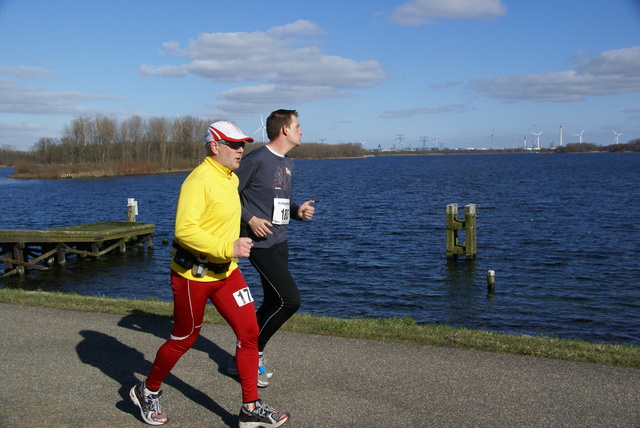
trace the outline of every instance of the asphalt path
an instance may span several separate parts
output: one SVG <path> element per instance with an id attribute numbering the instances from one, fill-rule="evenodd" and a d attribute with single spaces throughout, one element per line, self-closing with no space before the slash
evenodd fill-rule
<path id="1" fill-rule="evenodd" d="M 268 368 L 274 372 L 270 387 L 260 390 L 262 400 L 278 410 L 290 412 L 292 416 L 284 427 L 601 427 L 640 427 L 640 370 L 442 347 L 408 345 L 324 336 L 278 332 L 267 348 Z M 131 386 L 146 376 L 158 348 L 171 333 L 171 321 L 132 315 L 123 316 L 15 305 L 0 304 L 0 427 L 147 427 L 127 395 Z M 162 403 L 169 420 L 168 427 L 235 427 L 241 403 L 240 383 L 224 373 L 235 342 L 233 334 L 227 326 L 205 324 L 193 348 L 185 354 L 165 381 Z"/>

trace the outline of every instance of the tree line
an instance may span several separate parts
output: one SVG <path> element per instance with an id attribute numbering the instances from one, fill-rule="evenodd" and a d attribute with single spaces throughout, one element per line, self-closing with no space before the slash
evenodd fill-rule
<path id="1" fill-rule="evenodd" d="M 190 116 L 178 117 L 171 119 L 164 117 L 152 117 L 144 119 L 137 115 L 120 122 L 113 117 L 99 115 L 94 117 L 84 116 L 74 118 L 70 124 L 64 127 L 60 138 L 39 138 L 32 150 L 34 161 L 41 165 L 66 164 L 143 163 L 159 163 L 162 167 L 170 169 L 181 164 L 185 161 L 189 163 L 201 160 L 204 153 L 203 135 L 211 121 Z"/>
<path id="2" fill-rule="evenodd" d="M 145 119 L 139 116 L 134 116 L 121 122 L 113 117 L 98 115 L 93 117 L 85 116 L 74 118 L 70 124 L 64 127 L 60 138 L 43 137 L 38 140 L 29 152 L 18 152 L 0 149 L 0 165 L 14 165 L 19 162 L 31 162 L 41 165 L 98 164 L 157 164 L 161 169 L 172 170 L 192 167 L 202 161 L 205 154 L 203 136 L 208 125 L 220 119 L 203 119 L 188 115 L 171 119 L 164 117 L 153 117 Z M 361 157 L 367 153 L 359 143 L 332 144 L 306 143 L 289 154 L 293 158 Z M 246 152 L 258 147 L 259 143 L 246 145 Z"/>
<path id="3" fill-rule="evenodd" d="M 605 146 L 599 146 L 593 143 L 571 143 L 561 147 L 557 147 L 554 151 L 560 153 L 569 153 L 602 151 L 609 152 L 640 152 L 640 139 L 633 139 L 626 143 L 622 143 Z"/>

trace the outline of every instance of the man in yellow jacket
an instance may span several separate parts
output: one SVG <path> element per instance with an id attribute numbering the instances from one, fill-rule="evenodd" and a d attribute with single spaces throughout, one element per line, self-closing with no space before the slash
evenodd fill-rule
<path id="1" fill-rule="evenodd" d="M 258 328 L 253 299 L 236 262 L 238 257 L 248 257 L 253 243 L 251 239 L 239 237 L 242 210 L 238 193 L 238 178 L 233 172 L 239 167 L 245 143 L 254 141 L 230 122 L 218 121 L 209 126 L 205 135 L 207 158 L 191 172 L 182 185 L 177 206 L 175 226 L 175 240 L 172 247 L 171 282 L 174 299 L 174 326 L 171 336 L 159 349 L 149 375 L 146 380 L 132 387 L 130 397 L 140 409 L 143 420 L 152 425 L 163 425 L 169 420 L 159 404 L 161 384 L 183 354 L 192 347 L 201 330 L 206 303 L 210 300 L 232 328 L 237 337 L 236 362 L 244 401 L 239 416 L 239 428 L 265 426 L 278 428 L 288 420 L 289 414 L 276 411 L 262 402 L 258 395 L 256 368 L 258 364 Z"/>

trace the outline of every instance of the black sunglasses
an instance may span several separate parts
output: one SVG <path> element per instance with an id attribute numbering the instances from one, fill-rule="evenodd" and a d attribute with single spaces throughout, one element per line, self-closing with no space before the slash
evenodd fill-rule
<path id="1" fill-rule="evenodd" d="M 219 144 L 227 145 L 230 149 L 235 150 L 237 150 L 241 148 L 244 148 L 245 144 L 245 141 L 235 142 L 229 142 L 221 140 L 219 141 L 215 141 Z"/>

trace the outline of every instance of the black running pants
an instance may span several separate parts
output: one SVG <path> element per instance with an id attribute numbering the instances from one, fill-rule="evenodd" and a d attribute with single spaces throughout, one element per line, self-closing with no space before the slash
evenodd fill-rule
<path id="1" fill-rule="evenodd" d="M 289 250 L 287 241 L 268 248 L 252 248 L 249 259 L 260 275 L 264 294 L 264 299 L 256 314 L 260 331 L 258 341 L 258 349 L 261 353 L 269 340 L 276 332 L 300 307 L 300 295 L 296 284 L 288 269 Z"/>

